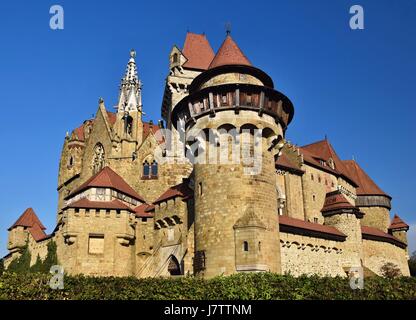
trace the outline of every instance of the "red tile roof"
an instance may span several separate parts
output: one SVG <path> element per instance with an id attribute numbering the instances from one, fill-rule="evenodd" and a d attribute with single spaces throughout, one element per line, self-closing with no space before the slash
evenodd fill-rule
<path id="1" fill-rule="evenodd" d="M 160 130 L 160 127 L 157 125 L 151 123 L 143 122 L 143 140 L 145 140 L 147 136 L 151 133 L 155 136 L 158 143 L 162 143 L 164 140 L 162 135 L 161 132 L 157 132 Z"/>
<path id="2" fill-rule="evenodd" d="M 291 232 L 286 227 L 290 227 L 296 229 L 302 229 L 304 234 L 313 233 L 316 235 L 322 234 L 323 235 L 331 235 L 341 239 L 341 238 L 345 239 L 346 235 L 334 227 L 332 226 L 324 225 L 316 223 L 307 222 L 303 220 L 290 217 L 281 215 L 283 216 L 279 216 L 279 222 L 280 228 L 282 232 Z"/>
<path id="3" fill-rule="evenodd" d="M 304 160 L 305 162 L 321 168 L 337 175 L 340 175 L 347 179 L 351 182 L 356 186 L 357 182 L 350 176 L 348 171 L 343 162 L 338 156 L 334 149 L 327 139 L 304 146 L 300 148 L 304 156 Z M 329 166 L 328 162 L 331 157 L 334 163 L 335 169 L 333 169 Z M 321 164 L 320 160 L 325 161 L 326 165 Z"/>
<path id="4" fill-rule="evenodd" d="M 170 188 L 165 192 L 156 200 L 155 199 L 154 204 L 156 204 L 176 197 L 180 197 L 184 198 L 193 197 L 193 190 L 189 188 L 188 183 L 189 182 L 181 182 L 183 183 L 177 185 Z"/>
<path id="5" fill-rule="evenodd" d="M 152 211 L 154 211 L 154 205 L 144 203 L 135 208 L 134 211 L 135 212 L 137 217 L 153 217 L 153 215 Z"/>
<path id="6" fill-rule="evenodd" d="M 117 117 L 116 113 L 111 112 L 107 111 L 107 114 L 109 122 L 111 125 L 115 125 L 114 124 L 116 121 Z"/>
<path id="7" fill-rule="evenodd" d="M 44 230 L 46 229 L 41 222 L 37 216 L 32 208 L 27 208 L 24 212 L 18 219 L 8 230 L 10 230 L 15 227 L 19 226 L 28 227 L 32 227 L 36 225 L 40 227 L 40 229 Z"/>
<path id="8" fill-rule="evenodd" d="M 386 196 L 390 198 L 390 196 L 380 189 L 377 185 L 365 172 L 358 164 L 355 160 L 344 160 L 343 163 L 350 176 L 357 182 L 358 186 L 356 190 L 357 195 L 379 195 Z"/>
<path id="9" fill-rule="evenodd" d="M 186 63 L 183 66 L 188 68 L 204 70 L 208 69 L 209 66 L 214 57 L 214 53 L 205 35 L 188 32 L 186 36 L 182 52 L 187 59 Z"/>
<path id="10" fill-rule="evenodd" d="M 283 151 L 281 155 L 282 156 L 279 156 L 275 163 L 277 167 L 279 167 L 283 169 L 289 169 L 289 171 L 293 171 L 301 173 L 305 172 L 292 161 L 289 158 Z"/>
<path id="11" fill-rule="evenodd" d="M 361 228 L 363 239 L 366 239 L 378 241 L 388 242 L 403 248 L 405 248 L 407 245 L 395 237 L 376 228 L 365 226 L 361 226 Z"/>
<path id="12" fill-rule="evenodd" d="M 32 208 L 27 208 L 24 212 L 12 226 L 8 229 L 9 231 L 13 228 L 19 226 L 25 227 L 30 233 L 36 242 L 44 239 L 48 237 L 44 231 L 46 229 L 40 221 L 39 219 Z"/>
<path id="13" fill-rule="evenodd" d="M 337 191 L 333 191 L 335 192 L 330 192 L 326 194 L 326 196 L 323 208 L 321 210 L 322 213 L 340 209 L 356 209 L 356 207 L 354 206 L 349 202 L 348 201 L 343 194 Z"/>
<path id="14" fill-rule="evenodd" d="M 399 229 L 409 229 L 409 225 L 404 222 L 396 213 L 393 218 L 388 229 L 390 230 Z"/>
<path id="15" fill-rule="evenodd" d="M 122 202 L 116 199 L 111 201 L 91 201 L 85 198 L 84 198 L 70 204 L 65 207 L 68 208 L 75 208 L 96 209 L 114 209 L 127 210 L 131 212 L 134 210 Z"/>
<path id="16" fill-rule="evenodd" d="M 92 187 L 104 187 L 113 189 L 121 192 L 133 198 L 142 202 L 146 201 L 121 177 L 110 168 L 107 166 L 97 173 L 90 178 L 64 199 L 70 198 L 79 193 L 83 191 Z"/>
<path id="17" fill-rule="evenodd" d="M 214 58 L 209 66 L 209 70 L 219 66 L 228 65 L 242 65 L 253 66 L 248 59 L 241 50 L 229 34 L 226 38 L 217 52 Z"/>

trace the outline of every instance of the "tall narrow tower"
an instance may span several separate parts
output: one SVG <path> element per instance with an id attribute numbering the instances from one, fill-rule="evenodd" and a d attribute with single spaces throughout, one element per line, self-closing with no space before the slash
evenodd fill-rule
<path id="1" fill-rule="evenodd" d="M 132 49 L 130 52 L 130 57 L 125 74 L 121 81 L 118 105 L 117 106 L 117 118 L 115 126 L 115 140 L 121 144 L 119 152 L 122 157 L 126 156 L 127 157 L 132 156 L 132 154 L 136 149 L 137 145 L 141 145 L 143 133 L 142 115 L 141 82 L 138 77 L 136 62 L 135 63 L 136 52 Z"/>
<path id="2" fill-rule="evenodd" d="M 265 271 L 280 272 L 280 250 L 278 222 L 277 193 L 275 179 L 275 159 L 283 146 L 284 133 L 293 116 L 293 105 L 287 97 L 274 89 L 273 81 L 267 74 L 253 66 L 234 41 L 228 34 L 208 69 L 195 78 L 189 88 L 189 95 L 180 101 L 172 113 L 172 123 L 178 127 L 183 125 L 185 132 L 187 148 L 187 157 L 194 158 L 195 226 L 195 247 L 194 272 L 207 277 L 246 271 Z"/>

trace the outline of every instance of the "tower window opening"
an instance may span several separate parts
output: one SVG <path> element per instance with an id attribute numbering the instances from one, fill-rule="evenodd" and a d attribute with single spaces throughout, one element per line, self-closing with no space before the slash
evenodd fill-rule
<path id="1" fill-rule="evenodd" d="M 73 156 L 70 156 L 68 164 L 68 167 L 72 167 L 74 164 L 74 160 Z"/>
<path id="2" fill-rule="evenodd" d="M 318 223 L 318 218 L 316 217 L 314 217 L 314 223 Z"/>
<path id="3" fill-rule="evenodd" d="M 318 182 L 321 183 L 321 177 L 322 176 L 318 175 Z"/>
<path id="4" fill-rule="evenodd" d="M 173 54 L 172 62 L 174 63 L 178 63 L 179 61 L 179 57 L 177 53 Z"/>
<path id="5" fill-rule="evenodd" d="M 249 246 L 247 241 L 244 241 L 243 244 L 243 251 L 248 252 L 249 250 Z"/>
<path id="6" fill-rule="evenodd" d="M 312 173 L 311 176 L 311 180 L 314 181 L 314 177 Z"/>
<path id="7" fill-rule="evenodd" d="M 226 105 L 227 103 L 227 94 L 225 93 L 223 93 L 221 97 L 221 101 L 222 105 Z"/>
<path id="8" fill-rule="evenodd" d="M 143 176 L 146 177 L 150 175 L 150 166 L 147 160 L 143 163 Z"/>
<path id="9" fill-rule="evenodd" d="M 200 197 L 201 196 L 203 195 L 203 189 L 202 182 L 199 182 L 198 187 Z"/>
<path id="10" fill-rule="evenodd" d="M 315 201 L 316 200 L 316 196 L 314 195 L 312 195 L 312 200 Z"/>
<path id="11" fill-rule="evenodd" d="M 261 241 L 259 241 L 258 244 L 258 250 L 260 253 L 261 249 Z"/>

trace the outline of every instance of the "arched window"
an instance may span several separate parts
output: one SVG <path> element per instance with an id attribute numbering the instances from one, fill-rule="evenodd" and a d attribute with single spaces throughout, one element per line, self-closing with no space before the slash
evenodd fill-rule
<path id="1" fill-rule="evenodd" d="M 93 173 L 95 174 L 99 172 L 100 170 L 104 168 L 105 164 L 105 151 L 103 146 L 101 143 L 97 143 L 94 148 L 93 168 Z"/>
<path id="2" fill-rule="evenodd" d="M 143 176 L 146 177 L 150 176 L 150 166 L 147 160 L 143 163 Z"/>
<path id="3" fill-rule="evenodd" d="M 158 175 L 158 164 L 154 159 L 151 165 L 151 176 L 153 177 L 157 177 Z"/>
<path id="4" fill-rule="evenodd" d="M 246 253 L 249 249 L 248 242 L 246 241 L 244 241 L 243 244 L 243 249 Z"/>
<path id="5" fill-rule="evenodd" d="M 174 63 L 178 63 L 179 61 L 179 57 L 178 53 L 174 53 L 172 58 L 172 62 Z"/>

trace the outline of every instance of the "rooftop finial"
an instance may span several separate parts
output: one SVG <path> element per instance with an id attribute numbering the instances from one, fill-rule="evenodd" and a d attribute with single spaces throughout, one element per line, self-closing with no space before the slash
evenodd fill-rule
<path id="1" fill-rule="evenodd" d="M 134 59 L 136 57 L 136 53 L 135 49 L 131 49 L 130 52 L 130 57 Z"/>
<path id="2" fill-rule="evenodd" d="M 226 30 L 226 34 L 229 35 L 230 35 L 231 31 L 231 23 L 229 22 L 228 21 L 225 25 Z"/>

